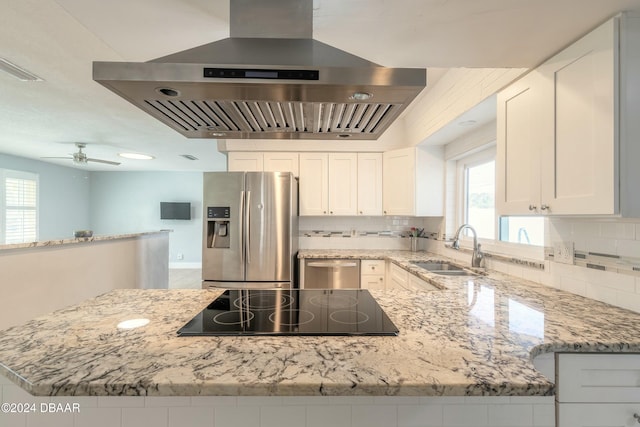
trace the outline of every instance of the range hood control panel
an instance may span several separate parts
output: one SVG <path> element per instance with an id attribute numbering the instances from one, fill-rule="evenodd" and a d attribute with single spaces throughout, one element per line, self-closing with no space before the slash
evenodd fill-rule
<path id="1" fill-rule="evenodd" d="M 262 79 L 305 80 L 319 80 L 319 70 L 294 70 L 288 69 L 284 70 L 266 69 L 238 69 L 216 68 L 204 68 L 204 72 L 203 76 L 206 78 L 224 78 L 247 79 Z"/>

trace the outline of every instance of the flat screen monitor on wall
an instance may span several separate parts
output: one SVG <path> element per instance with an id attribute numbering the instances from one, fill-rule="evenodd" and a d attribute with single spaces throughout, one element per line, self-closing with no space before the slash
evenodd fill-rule
<path id="1" fill-rule="evenodd" d="M 160 202 L 160 218 L 163 220 L 191 220 L 191 204 L 188 202 Z"/>

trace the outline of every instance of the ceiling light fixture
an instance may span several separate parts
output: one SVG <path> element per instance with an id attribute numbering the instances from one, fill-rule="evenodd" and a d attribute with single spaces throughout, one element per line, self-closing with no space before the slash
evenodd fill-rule
<path id="1" fill-rule="evenodd" d="M 181 154 L 180 156 L 185 158 L 189 160 L 194 160 L 192 161 L 198 160 L 198 158 L 192 155 L 188 154 Z"/>
<path id="2" fill-rule="evenodd" d="M 0 70 L 22 81 L 44 81 L 43 79 L 27 70 L 11 62 L 4 58 L 0 58 Z"/>
<path id="3" fill-rule="evenodd" d="M 150 160 L 155 159 L 155 157 L 149 155 L 137 153 L 128 153 L 124 152 L 126 153 L 119 153 L 118 155 L 121 157 L 129 159 L 140 160 Z"/>

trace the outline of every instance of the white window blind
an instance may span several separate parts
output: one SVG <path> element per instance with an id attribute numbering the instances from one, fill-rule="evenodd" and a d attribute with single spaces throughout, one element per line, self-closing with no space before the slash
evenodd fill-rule
<path id="1" fill-rule="evenodd" d="M 38 190 L 38 175 L 32 174 L 5 170 L 3 174 L 4 180 L 3 190 L 4 220 L 3 235 L 5 244 L 19 243 L 36 241 L 38 237 L 38 223 L 37 212 Z"/>

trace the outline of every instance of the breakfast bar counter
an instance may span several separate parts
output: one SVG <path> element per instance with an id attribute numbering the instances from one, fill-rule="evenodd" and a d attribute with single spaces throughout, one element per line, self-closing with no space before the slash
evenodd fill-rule
<path id="1" fill-rule="evenodd" d="M 400 331 L 398 336 L 242 336 L 178 337 L 175 332 L 220 294 L 221 290 L 192 290 L 124 289 L 111 292 L 0 332 L 0 373 L 33 395 L 44 396 L 195 396 L 199 395 L 270 396 L 551 396 L 555 385 L 533 367 L 532 357 L 549 352 L 640 352 L 640 314 L 498 273 L 484 276 L 464 277 L 431 277 L 445 289 L 419 292 L 396 290 L 371 290 L 372 294 Z M 398 265 L 408 266 L 408 260 L 433 258 L 425 252 L 412 252 L 389 254 Z M 119 329 L 119 323 L 133 319 L 149 319 L 148 324 L 132 329 Z"/>

